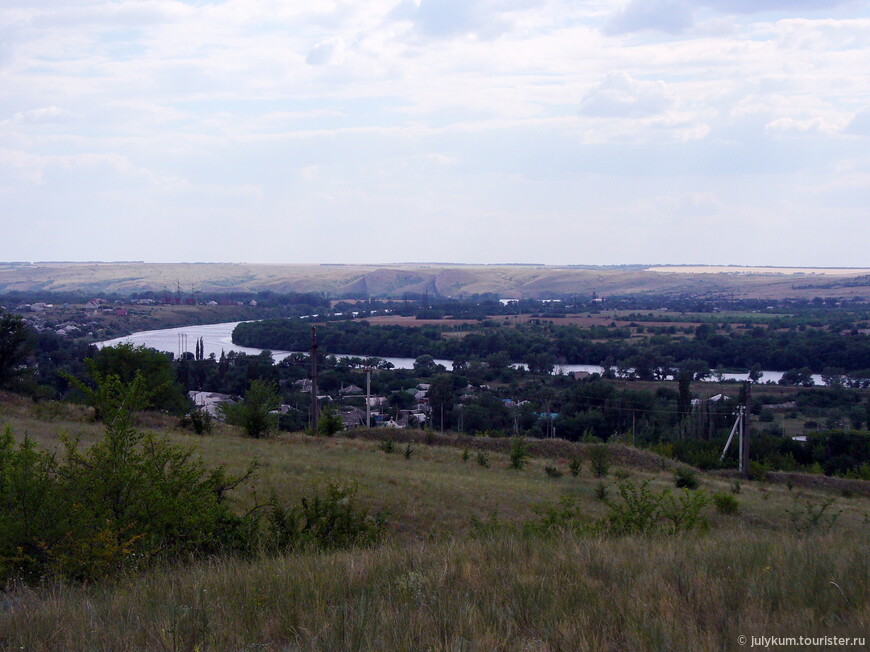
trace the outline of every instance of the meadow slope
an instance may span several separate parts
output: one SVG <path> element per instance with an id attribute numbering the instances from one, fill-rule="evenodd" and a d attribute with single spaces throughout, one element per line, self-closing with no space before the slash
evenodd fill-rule
<path id="1" fill-rule="evenodd" d="M 571 500 L 589 520 L 605 516 L 609 508 L 597 497 L 601 484 L 614 501 L 620 482 L 646 482 L 652 490 L 673 489 L 673 462 L 627 447 L 612 447 L 613 466 L 603 479 L 591 473 L 587 445 L 555 441 L 533 442 L 531 463 L 523 470 L 509 469 L 506 440 L 461 439 L 420 432 L 397 435 L 392 455 L 383 451 L 384 431 L 329 438 L 287 434 L 255 441 L 224 425 L 206 438 L 179 431 L 173 419 L 149 413 L 141 417 L 142 427 L 165 433 L 176 443 L 194 446 L 207 464 L 241 470 L 254 458 L 261 464 L 253 484 L 237 496 L 237 509 L 247 509 L 257 497 L 272 493 L 291 503 L 334 481 L 356 486 L 363 506 L 389 514 L 385 541 L 373 547 L 333 552 L 304 551 L 275 557 L 190 560 L 86 586 L 52 583 L 37 587 L 12 586 L 0 595 L 0 649 L 55 650 L 626 650 L 739 650 L 738 636 L 866 636 L 870 622 L 868 571 L 868 498 L 860 493 L 818 482 L 813 486 L 742 482 L 737 493 L 733 478 L 698 473 L 701 492 L 732 495 L 740 505 L 732 515 L 707 507 L 708 528 L 679 535 L 620 536 L 577 533 L 563 527 L 523 532 L 523 524 L 541 522 L 541 506 L 558 507 L 560 499 Z M 63 432 L 87 445 L 103 435 L 81 407 L 1 396 L 0 425 L 55 449 Z M 829 514 L 840 512 L 832 527 L 810 527 L 807 504 L 815 509 L 832 499 Z M 579 476 L 570 475 L 567 462 L 574 456 L 583 461 Z M 478 452 L 487 456 L 488 467 L 476 463 Z"/>

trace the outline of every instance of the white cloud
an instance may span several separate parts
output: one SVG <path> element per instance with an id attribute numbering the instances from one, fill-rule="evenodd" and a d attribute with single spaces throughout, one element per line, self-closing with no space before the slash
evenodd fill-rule
<path id="1" fill-rule="evenodd" d="M 594 117 L 638 118 L 654 115 L 665 111 L 671 104 L 664 82 L 647 82 L 635 80 L 628 72 L 609 72 L 605 79 L 590 90 L 583 99 L 580 109 L 581 114 Z"/>
<path id="2" fill-rule="evenodd" d="M 870 15 L 859 3 L 778 2 L 764 3 L 674 0 L 326 0 L 310 3 L 264 0 L 185 2 L 178 0 L 7 0 L 0 5 L 0 196 L 0 219 L 22 225 L 19 235 L 0 240 L 0 257 L 51 258 L 28 233 L 70 220 L 83 232 L 100 230 L 104 257 L 153 259 L 177 256 L 156 225 L 193 224 L 226 234 L 241 222 L 278 235 L 267 240 L 206 239 L 200 255 L 215 258 L 384 260 L 382 233 L 393 233 L 396 249 L 415 252 L 419 233 L 405 227 L 411 214 L 434 227 L 425 242 L 427 258 L 475 260 L 485 239 L 496 258 L 572 262 L 574 244 L 594 232 L 599 262 L 622 262 L 643 254 L 648 241 L 626 247 L 639 234 L 684 250 L 695 216 L 735 216 L 735 234 L 768 211 L 799 224 L 830 209 L 842 225 L 866 207 L 866 142 L 870 126 L 865 70 L 870 66 Z M 153 231 L 135 239 L 111 238 L 121 218 L 146 220 Z M 56 239 L 55 257 L 74 258 L 85 246 L 71 230 Z M 285 245 L 304 232 L 312 241 L 311 250 L 295 251 Z M 334 224 L 340 224 L 354 237 L 336 246 Z M 9 251 L 11 241 L 27 243 L 33 254 Z M 732 252 L 714 239 L 705 253 Z M 847 174 L 836 167 L 843 160 L 860 162 Z M 660 235 L 649 233 L 649 222 L 659 220 Z"/>
<path id="3" fill-rule="evenodd" d="M 823 117 L 817 117 L 806 119 L 798 119 L 791 117 L 781 117 L 770 122 L 764 127 L 768 132 L 784 134 L 805 134 L 820 133 L 835 134 L 843 130 L 846 125 L 846 121 L 842 119 L 834 120 L 830 120 Z"/>
<path id="4" fill-rule="evenodd" d="M 68 122 L 73 116 L 69 112 L 54 106 L 45 107 L 16 112 L 12 117 L 10 122 L 21 124 L 47 124 Z"/>
<path id="5" fill-rule="evenodd" d="M 715 194 L 708 192 L 691 192 L 678 195 L 666 195 L 653 198 L 644 208 L 644 213 L 663 217 L 695 220 L 702 219 L 709 223 L 718 223 L 723 211 L 723 204 Z"/>
<path id="6" fill-rule="evenodd" d="M 71 155 L 38 155 L 18 150 L 0 149 L 0 168 L 6 168 L 8 174 L 34 185 L 43 185 L 48 174 L 56 172 L 88 171 L 97 170 L 103 173 L 109 172 L 150 176 L 145 170 L 136 170 L 128 159 L 118 154 L 83 153 Z"/>
<path id="7" fill-rule="evenodd" d="M 850 134 L 870 136 L 870 106 L 866 106 L 855 114 L 849 122 L 845 129 L 846 132 Z"/>
<path id="8" fill-rule="evenodd" d="M 604 27 L 604 33 L 612 35 L 647 30 L 655 30 L 671 34 L 678 34 L 686 31 L 694 25 L 694 11 L 688 3 L 681 0 L 630 0 L 624 8 L 614 13 Z"/>
<path id="9" fill-rule="evenodd" d="M 733 15 L 763 13 L 783 13 L 787 15 L 807 15 L 850 4 L 851 0 L 694 0 L 629 0 L 622 8 L 612 13 L 602 29 L 605 34 L 614 35 L 646 31 L 656 31 L 674 35 L 690 32 L 705 34 L 714 31 L 718 32 L 728 24 L 715 20 L 708 20 L 697 26 L 696 22 L 699 12 L 706 9 L 717 14 Z"/>
<path id="10" fill-rule="evenodd" d="M 709 6 L 723 11 L 739 13 L 752 13 L 778 11 L 810 11 L 814 12 L 821 11 L 849 3 L 852 0 L 702 0 L 701 4 L 705 4 Z"/>
<path id="11" fill-rule="evenodd" d="M 344 41 L 340 38 L 334 37 L 320 42 L 311 49 L 308 54 L 305 61 L 310 65 L 330 65 L 339 64 L 343 62 L 345 58 L 345 46 Z"/>
<path id="12" fill-rule="evenodd" d="M 404 0 L 394 8 L 391 17 L 398 20 L 410 20 L 423 35 L 434 37 L 448 37 L 473 35 L 483 38 L 496 37 L 510 30 L 513 25 L 511 14 L 541 4 L 541 0 Z"/>

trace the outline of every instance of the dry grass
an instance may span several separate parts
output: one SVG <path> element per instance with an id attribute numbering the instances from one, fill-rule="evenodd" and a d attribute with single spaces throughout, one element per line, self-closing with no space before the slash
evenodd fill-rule
<path id="1" fill-rule="evenodd" d="M 534 518 L 534 507 L 570 495 L 594 518 L 607 510 L 594 496 L 597 483 L 586 462 L 578 479 L 567 473 L 567 461 L 586 447 L 559 441 L 533 442 L 531 464 L 523 471 L 507 469 L 507 440 L 448 437 L 417 432 L 356 431 L 355 437 L 315 438 L 298 434 L 254 441 L 225 426 L 204 439 L 176 430 L 172 421 L 152 414 L 142 425 L 166 432 L 177 443 L 197 446 L 206 464 L 223 464 L 238 471 L 254 457 L 261 462 L 255 488 L 260 497 L 272 491 L 289 503 L 332 480 L 357 484 L 365 506 L 390 512 L 388 543 L 376 548 L 336 553 L 303 553 L 268 559 L 212 559 L 163 568 L 89 587 L 50 584 L 40 588 L 12 587 L 0 596 L 0 649 L 53 650 L 415 650 L 422 649 L 491 650 L 715 650 L 736 648 L 736 635 L 863 635 L 868 629 L 868 499 L 857 494 L 845 499 L 827 485 L 790 490 L 783 484 L 742 483 L 739 514 L 711 514 L 708 534 L 677 538 L 524 537 L 507 528 L 473 539 L 472 516 L 485 521 L 494 513 L 508 526 Z M 83 408 L 47 403 L 36 406 L 14 397 L 0 396 L 0 427 L 8 423 L 19 437 L 25 432 L 51 447 L 63 431 L 93 442 L 102 434 Z M 655 491 L 673 486 L 670 464 L 643 451 L 618 446 L 611 476 L 604 479 L 613 497 L 618 477 L 650 482 Z M 831 496 L 841 514 L 830 534 L 794 533 L 786 510 L 806 501 L 819 504 Z M 701 488 L 711 493 L 731 491 L 732 479 L 699 473 Z M 487 450 L 492 467 L 462 461 L 461 449 Z M 385 454 L 377 445 L 388 433 L 397 440 L 396 454 Z M 542 469 L 549 464 L 566 472 L 561 479 L 548 478 Z M 400 453 L 409 442 L 414 450 L 409 460 Z M 253 499 L 243 493 L 240 509 Z"/>
<path id="2" fill-rule="evenodd" d="M 255 561 L 225 559 L 157 571 L 102 586 L 12 590 L 5 598 L 0 617 L 0 638 L 9 648 L 35 650 L 525 650 L 734 650 L 738 635 L 865 635 L 869 623 L 867 546 L 847 537 L 773 537 L 741 532 L 685 539 L 581 539 L 563 536 L 545 540 L 506 536 L 431 544 L 405 544 L 333 554 L 305 554 Z"/>
<path id="3" fill-rule="evenodd" d="M 484 520 L 493 514 L 514 523 L 532 517 L 535 505 L 557 501 L 565 495 L 586 500 L 591 514 L 603 514 L 603 506 L 593 498 L 598 481 L 589 470 L 588 445 L 560 440 L 528 440 L 531 462 L 523 472 L 507 468 L 511 440 L 406 430 L 357 429 L 335 438 L 312 437 L 301 434 L 284 434 L 272 439 L 255 440 L 243 436 L 238 428 L 218 424 L 213 435 L 204 437 L 178 429 L 176 419 L 149 412 L 140 416 L 141 427 L 168 435 L 175 443 L 196 447 L 206 466 L 222 465 L 232 472 L 242 472 L 253 459 L 260 463 L 255 483 L 237 495 L 240 509 L 273 493 L 291 503 L 334 480 L 358 486 L 360 500 L 371 509 L 388 512 L 394 533 L 409 539 L 440 537 L 467 532 L 473 517 Z M 779 528 L 787 526 L 787 510 L 800 490 L 802 499 L 819 502 L 834 495 L 842 524 L 858 528 L 868 510 L 863 483 L 812 476 L 793 479 L 794 491 L 782 483 L 743 483 L 740 522 L 749 527 Z M 0 429 L 9 424 L 19 439 L 26 434 L 49 449 L 59 449 L 59 434 L 78 437 L 84 447 L 102 438 L 102 425 L 91 422 L 89 408 L 54 402 L 35 403 L 12 395 L 0 395 Z M 676 462 L 631 446 L 610 445 L 613 467 L 605 482 L 613 489 L 621 476 L 637 481 L 649 480 L 653 489 L 672 487 Z M 723 475 L 698 473 L 704 489 L 711 493 L 731 491 L 733 479 Z M 569 476 L 568 463 L 574 456 L 584 460 L 579 478 Z M 396 443 L 396 453 L 389 455 L 380 450 L 380 442 L 387 437 Z M 475 464 L 476 452 L 485 451 L 490 460 L 490 469 Z M 554 466 L 566 475 L 555 481 L 544 473 L 545 466 Z M 401 454 L 409 442 L 414 450 L 409 460 Z M 855 498 L 841 497 L 844 481 Z M 468 448 L 472 455 L 467 461 L 462 461 L 462 450 Z"/>
<path id="4" fill-rule="evenodd" d="M 278 292 L 329 292 L 338 297 L 344 292 L 400 297 L 406 292 L 427 292 L 433 288 L 446 297 L 494 292 L 505 297 L 548 297 L 571 294 L 590 294 L 595 291 L 604 296 L 635 294 L 694 294 L 698 295 L 778 298 L 794 296 L 870 296 L 870 287 L 794 288 L 796 278 L 825 280 L 867 274 L 863 269 L 846 270 L 844 276 L 820 276 L 821 270 L 805 270 L 818 275 L 799 277 L 771 273 L 775 268 L 732 268 L 749 274 L 708 273 L 712 268 L 669 267 L 666 273 L 633 269 L 585 269 L 548 266 L 449 265 L 443 264 L 342 265 L 243 264 L 51 263 L 11 266 L 0 262 L 0 290 L 5 292 L 42 290 L 132 293 L 147 290 L 162 291 L 180 284 L 184 291 L 247 291 L 270 290 Z"/>

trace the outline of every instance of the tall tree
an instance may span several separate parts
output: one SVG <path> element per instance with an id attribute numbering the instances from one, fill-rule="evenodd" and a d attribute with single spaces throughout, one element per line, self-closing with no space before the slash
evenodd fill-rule
<path id="1" fill-rule="evenodd" d="M 26 358 L 29 352 L 29 330 L 25 322 L 20 316 L 5 312 L 0 318 L 0 387 L 4 386 L 16 374 L 17 368 Z"/>
<path id="2" fill-rule="evenodd" d="M 224 403 L 219 406 L 228 423 L 242 427 L 248 436 L 255 438 L 267 437 L 277 426 L 278 416 L 271 411 L 277 410 L 280 404 L 280 397 L 271 384 L 261 380 L 255 380 L 251 382 L 243 402 L 239 403 Z"/>

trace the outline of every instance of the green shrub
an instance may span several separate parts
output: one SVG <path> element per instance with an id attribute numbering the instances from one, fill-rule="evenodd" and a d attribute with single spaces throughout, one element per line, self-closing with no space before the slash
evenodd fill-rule
<path id="1" fill-rule="evenodd" d="M 749 470 L 751 478 L 756 481 L 761 482 L 765 481 L 769 469 L 768 465 L 755 461 L 750 461 L 749 466 Z"/>
<path id="2" fill-rule="evenodd" d="M 602 502 L 606 500 L 608 494 L 608 490 L 607 486 L 603 481 L 599 481 L 596 486 L 595 491 L 595 495 L 596 499 Z"/>
<path id="3" fill-rule="evenodd" d="M 684 467 L 678 467 L 674 473 L 674 480 L 676 488 L 697 489 L 698 485 L 698 482 L 696 474 L 694 470 Z"/>
<path id="4" fill-rule="evenodd" d="M 708 526 L 706 518 L 702 513 L 712 500 L 702 491 L 693 491 L 685 490 L 676 498 L 667 490 L 661 493 L 662 499 L 659 515 L 660 521 L 660 528 L 667 534 L 674 534 L 697 530 L 705 530 Z"/>
<path id="5" fill-rule="evenodd" d="M 27 438 L 17 448 L 8 428 L 0 442 L 0 584 L 15 577 L 30 581 L 53 574 L 76 580 L 91 580 L 161 559 L 174 559 L 181 555 L 248 550 L 255 539 L 257 519 L 237 517 L 229 508 L 226 494 L 253 473 L 253 466 L 242 476 L 228 476 L 222 468 L 205 469 L 190 449 L 171 444 L 167 439 L 137 430 L 132 413 L 146 402 L 145 382 L 138 375 L 130 385 L 125 385 L 115 376 L 105 376 L 98 389 L 99 409 L 105 424 L 105 437 L 83 452 L 75 440 L 65 440 L 66 454 L 61 462 Z"/>
<path id="6" fill-rule="evenodd" d="M 649 480 L 639 484 L 624 482 L 619 485 L 620 502 L 605 501 L 610 511 L 606 518 L 605 525 L 608 532 L 621 535 L 632 534 L 647 534 L 659 532 L 670 534 L 706 528 L 706 520 L 702 513 L 711 501 L 703 491 L 692 492 L 686 489 L 677 497 L 673 496 L 669 490 L 654 492 L 649 489 Z"/>
<path id="7" fill-rule="evenodd" d="M 392 454 L 395 450 L 395 445 L 392 439 L 383 439 L 379 445 L 380 450 L 387 454 Z"/>
<path id="8" fill-rule="evenodd" d="M 829 498 L 818 503 L 808 499 L 799 505 L 800 495 L 795 495 L 791 509 L 786 509 L 792 528 L 800 532 L 826 532 L 831 531 L 843 510 L 828 514 L 828 509 L 835 503 L 835 498 Z"/>
<path id="9" fill-rule="evenodd" d="M 712 499 L 718 512 L 724 514 L 736 514 L 739 510 L 739 502 L 732 494 L 718 493 L 713 495 Z"/>
<path id="10" fill-rule="evenodd" d="M 179 425 L 183 428 L 192 430 L 199 435 L 210 434 L 213 430 L 213 419 L 211 414 L 205 409 L 201 407 L 196 407 L 185 415 L 179 420 Z"/>
<path id="11" fill-rule="evenodd" d="M 405 450 L 403 452 L 405 459 L 410 459 L 414 451 L 413 447 L 409 442 L 406 446 Z"/>
<path id="12" fill-rule="evenodd" d="M 538 518 L 523 523 L 523 534 L 537 536 L 546 536 L 559 533 L 568 532 L 577 534 L 592 533 L 595 529 L 595 522 L 582 512 L 576 500 L 564 495 L 557 503 L 550 505 L 536 505 L 533 509 Z"/>
<path id="13" fill-rule="evenodd" d="M 321 410 L 318 420 L 317 427 L 318 434 L 325 436 L 332 436 L 344 429 L 344 423 L 336 407 L 332 405 L 325 405 Z"/>
<path id="14" fill-rule="evenodd" d="M 355 499 L 356 487 L 330 484 L 322 495 L 316 494 L 311 497 L 303 497 L 297 507 L 287 509 L 275 503 L 267 521 L 268 547 L 275 551 L 280 551 L 304 548 L 333 549 L 373 544 L 383 536 L 385 529 L 385 518 L 383 514 L 370 515 L 367 510 L 358 505 Z"/>
<path id="15" fill-rule="evenodd" d="M 478 465 L 487 468 L 489 467 L 489 457 L 485 452 L 481 451 L 477 453 L 476 460 Z"/>
<path id="16" fill-rule="evenodd" d="M 463 462 L 467 462 L 470 458 L 470 453 L 469 449 L 466 447 L 462 450 L 461 458 Z"/>
<path id="17" fill-rule="evenodd" d="M 580 473 L 582 468 L 582 464 L 581 459 L 575 456 L 569 462 L 569 469 L 572 476 L 577 477 Z"/>
<path id="18" fill-rule="evenodd" d="M 511 448 L 509 452 L 509 467 L 515 469 L 520 470 L 524 468 L 527 463 L 530 456 L 527 445 L 525 443 L 520 437 L 514 437 L 512 440 Z"/>
<path id="19" fill-rule="evenodd" d="M 551 478 L 556 479 L 560 478 L 564 475 L 558 468 L 551 466 L 545 466 L 544 470 L 547 476 Z"/>
<path id="20" fill-rule="evenodd" d="M 625 481 L 619 485 L 620 501 L 607 501 L 606 496 L 606 486 L 600 481 L 596 490 L 609 509 L 607 516 L 594 520 L 582 514 L 575 499 L 566 496 L 554 505 L 535 506 L 534 510 L 538 518 L 524 524 L 523 531 L 527 534 L 545 535 L 559 530 L 585 534 L 638 535 L 665 534 L 670 535 L 704 529 L 708 526 L 704 513 L 711 500 L 703 491 L 692 492 L 685 490 L 674 496 L 668 489 L 658 493 L 649 489 L 649 480 L 640 484 Z"/>
<path id="21" fill-rule="evenodd" d="M 645 481 L 639 485 L 629 482 L 620 483 L 618 490 L 623 502 L 620 503 L 605 501 L 610 511 L 607 518 L 609 532 L 617 534 L 642 534 L 651 531 L 658 521 L 660 508 L 662 499 L 661 495 L 653 492 L 648 488 L 649 481 Z"/>
<path id="22" fill-rule="evenodd" d="M 599 478 L 606 477 L 609 472 L 611 461 L 611 451 L 606 445 L 602 444 L 591 445 L 589 449 L 590 468 L 594 475 Z"/>

